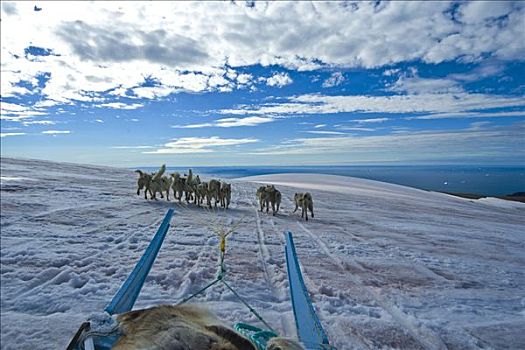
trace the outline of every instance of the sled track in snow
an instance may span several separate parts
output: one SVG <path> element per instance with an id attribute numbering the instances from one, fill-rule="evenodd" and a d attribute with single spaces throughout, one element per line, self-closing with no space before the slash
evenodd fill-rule
<path id="1" fill-rule="evenodd" d="M 314 234 L 299 221 L 297 221 L 298 226 L 313 240 L 314 240 L 323 251 L 333 262 L 339 269 L 343 270 L 354 284 L 358 285 L 362 290 L 367 292 L 384 310 L 416 340 L 426 349 L 447 349 L 445 344 L 438 335 L 423 325 L 419 325 L 412 321 L 413 317 L 405 313 L 395 305 L 380 294 L 380 289 L 372 287 L 365 286 L 359 277 L 348 272 L 344 261 L 331 252 L 325 242 Z"/>
<path id="2" fill-rule="evenodd" d="M 84 264 L 84 260 L 97 261 L 99 257 L 109 255 L 113 252 L 121 251 L 121 244 L 127 241 L 138 232 L 134 231 L 123 235 L 125 236 L 118 238 L 111 243 L 115 244 L 110 248 L 92 255 L 85 256 L 77 260 L 77 261 L 81 263 L 79 270 L 77 264 L 77 272 L 81 270 L 86 266 L 92 265 L 90 263 Z M 25 289 L 19 291 L 19 292 L 14 299 L 19 300 L 32 293 L 37 292 L 48 286 L 53 284 L 60 276 L 64 276 L 76 270 L 69 267 L 62 271 L 58 271 L 54 276 L 48 276 L 46 281 Z M 111 224 L 91 230 L 88 233 L 96 232 L 112 226 L 114 224 L 126 220 L 136 215 L 125 218 L 120 218 L 120 220 L 116 220 Z M 158 227 L 161 220 L 157 220 L 142 231 L 152 231 L 154 227 Z M 145 243 L 147 246 L 147 239 Z M 139 259 L 140 255 L 136 258 Z M 148 210 L 144 211 L 148 213 Z"/>
<path id="3" fill-rule="evenodd" d="M 277 287 L 275 282 L 277 279 L 275 274 L 276 273 L 270 270 L 275 266 L 270 262 L 274 261 L 272 257 L 271 253 L 266 242 L 266 236 L 261 224 L 262 221 L 261 216 L 259 213 L 259 209 L 258 202 L 252 200 L 252 205 L 255 213 L 256 227 L 257 241 L 259 249 L 260 255 L 261 264 L 264 274 L 267 283 L 272 293 L 277 300 L 282 301 L 286 299 L 286 295 Z M 249 194 L 247 189 L 245 193 L 248 198 Z"/>

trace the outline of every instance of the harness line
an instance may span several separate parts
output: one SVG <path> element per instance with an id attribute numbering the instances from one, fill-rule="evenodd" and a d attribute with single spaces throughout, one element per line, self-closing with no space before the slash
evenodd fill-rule
<path id="1" fill-rule="evenodd" d="M 209 288 L 218 283 L 218 282 L 222 282 L 250 311 L 254 316 L 258 319 L 270 330 L 275 333 L 275 331 L 254 308 L 252 308 L 225 280 L 226 270 L 224 264 L 224 260 L 226 249 L 226 239 L 229 234 L 233 232 L 234 229 L 225 232 L 216 232 L 220 239 L 219 246 L 220 253 L 218 273 L 216 279 L 198 291 L 176 304 L 179 305 L 184 304 L 198 295 L 201 294 Z"/>

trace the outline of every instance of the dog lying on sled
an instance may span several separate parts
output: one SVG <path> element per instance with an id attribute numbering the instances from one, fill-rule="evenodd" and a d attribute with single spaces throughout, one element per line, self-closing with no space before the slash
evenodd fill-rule
<path id="1" fill-rule="evenodd" d="M 294 197 L 295 207 L 294 211 L 292 212 L 295 213 L 300 207 L 302 211 L 301 214 L 302 219 L 305 215 L 306 217 L 306 221 L 308 221 L 308 209 L 311 213 L 312 218 L 314 217 L 313 206 L 313 200 L 311 194 L 308 192 L 305 193 L 295 193 Z"/>
<path id="2" fill-rule="evenodd" d="M 118 315 L 120 337 L 113 346 L 113 350 L 162 350 L 167 349 L 186 350 L 257 350 L 257 348 L 246 338 L 227 326 L 214 315 L 206 309 L 193 305 L 185 305 L 176 306 L 163 305 L 141 310 L 132 311 Z M 284 338 L 272 338 L 267 345 L 267 350 L 299 350 L 304 349 L 300 344 L 292 340 Z"/>

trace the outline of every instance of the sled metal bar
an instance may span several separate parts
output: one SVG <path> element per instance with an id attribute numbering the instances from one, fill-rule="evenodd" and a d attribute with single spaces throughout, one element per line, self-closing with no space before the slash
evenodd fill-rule
<path id="1" fill-rule="evenodd" d="M 301 272 L 291 232 L 286 232 L 286 245 L 285 247 L 286 261 L 292 304 L 298 337 L 308 350 L 334 349 L 329 343 L 328 338 L 316 314 L 304 282 Z"/>
<path id="2" fill-rule="evenodd" d="M 173 209 L 169 209 L 164 218 L 157 232 L 146 249 L 145 252 L 127 279 L 115 295 L 110 303 L 106 306 L 105 311 L 111 315 L 126 312 L 131 310 L 137 298 L 149 272 L 154 262 L 162 244 L 166 234 L 170 226 L 170 222 L 174 211 Z"/>

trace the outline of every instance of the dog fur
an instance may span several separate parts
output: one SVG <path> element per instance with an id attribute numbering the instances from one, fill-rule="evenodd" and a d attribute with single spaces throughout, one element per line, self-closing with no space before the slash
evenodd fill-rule
<path id="1" fill-rule="evenodd" d="M 171 183 L 168 177 L 163 177 L 164 171 L 165 173 L 166 167 L 164 163 L 156 174 L 155 173 L 150 182 L 149 189 L 151 199 L 157 200 L 156 193 L 160 193 L 161 198 L 164 198 L 163 191 L 167 191 L 169 201 L 169 190 Z"/>
<path id="2" fill-rule="evenodd" d="M 295 213 L 299 207 L 302 211 L 301 214 L 301 218 L 305 217 L 306 221 L 308 221 L 308 209 L 311 213 L 312 218 L 314 217 L 313 206 L 313 200 L 311 194 L 308 192 L 304 193 L 295 193 L 294 197 L 295 207 L 294 211 L 292 212 Z"/>
<path id="3" fill-rule="evenodd" d="M 256 196 L 260 205 L 260 209 L 262 213 L 266 203 L 266 195 L 265 186 L 261 186 L 257 189 Z"/>
<path id="4" fill-rule="evenodd" d="M 265 199 L 266 211 L 268 214 L 269 210 L 269 204 L 271 204 L 272 208 L 272 215 L 275 216 L 277 212 L 278 213 L 280 206 L 281 200 L 281 196 L 282 198 L 280 191 L 276 189 L 274 185 L 267 185 L 264 190 L 265 195 Z"/>
<path id="5" fill-rule="evenodd" d="M 178 200 L 180 204 L 184 191 L 184 184 L 180 175 L 180 173 L 176 172 L 171 174 L 172 180 L 172 187 L 174 194 L 174 198 Z"/>
<path id="6" fill-rule="evenodd" d="M 135 170 L 139 175 L 139 177 L 137 181 L 137 195 L 140 195 L 140 190 L 144 189 L 144 194 L 146 200 L 147 198 L 147 193 L 148 193 L 152 177 L 153 176 L 149 174 L 140 170 Z"/>
<path id="7" fill-rule="evenodd" d="M 211 209 L 211 199 L 215 200 L 214 206 L 215 204 L 215 208 L 217 208 L 217 203 L 220 199 L 220 191 L 221 185 L 219 181 L 214 179 L 213 179 L 208 182 L 208 196 L 209 206 Z"/>
<path id="8" fill-rule="evenodd" d="M 208 182 L 201 182 L 201 183 L 197 185 L 196 194 L 197 201 L 197 205 L 200 207 L 201 203 L 202 205 L 205 199 L 208 206 L 210 201 L 208 195 Z"/>
<path id="9" fill-rule="evenodd" d="M 166 349 L 183 350 L 256 350 L 255 346 L 248 340 L 227 326 L 215 316 L 205 309 L 192 305 L 182 305 L 176 306 L 162 305 L 147 309 L 132 311 L 116 316 L 119 323 L 119 329 L 122 335 L 113 347 L 114 350 L 162 350 Z"/>
<path id="10" fill-rule="evenodd" d="M 274 337 L 276 338 L 271 338 L 266 345 L 266 349 L 269 350 L 305 350 L 305 349 L 301 344 L 296 341 L 292 339 L 279 337 Z"/>
<path id="11" fill-rule="evenodd" d="M 229 205 L 231 201 L 231 184 L 225 183 L 226 182 L 221 182 L 221 186 L 219 195 L 220 199 L 221 207 L 228 209 Z"/>

